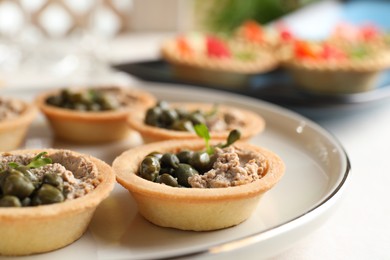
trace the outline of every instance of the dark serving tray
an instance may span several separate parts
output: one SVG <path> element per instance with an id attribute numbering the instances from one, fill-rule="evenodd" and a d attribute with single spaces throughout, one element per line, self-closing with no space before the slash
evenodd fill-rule
<path id="1" fill-rule="evenodd" d="M 113 68 L 130 74 L 140 79 L 147 81 L 169 83 L 197 86 L 204 88 L 220 89 L 256 98 L 297 110 L 311 111 L 350 107 L 384 100 L 390 97 L 390 71 L 386 71 L 382 74 L 378 87 L 371 91 L 353 94 L 321 95 L 304 92 L 295 87 L 292 80 L 286 71 L 280 69 L 264 74 L 255 75 L 251 77 L 249 83 L 241 86 L 231 87 L 193 83 L 183 80 L 177 79 L 173 73 L 171 66 L 166 62 L 162 60 L 152 60 L 132 63 L 116 64 Z"/>

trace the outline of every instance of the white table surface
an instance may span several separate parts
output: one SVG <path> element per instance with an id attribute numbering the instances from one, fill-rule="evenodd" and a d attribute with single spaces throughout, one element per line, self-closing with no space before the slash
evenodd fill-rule
<path id="1" fill-rule="evenodd" d="M 346 114 L 335 115 L 329 115 L 318 120 L 319 124 L 330 131 L 341 142 L 350 158 L 352 169 L 348 186 L 344 193 L 341 203 L 330 219 L 323 225 L 305 238 L 299 241 L 286 251 L 272 258 L 273 260 L 310 259 L 390 259 L 390 205 L 389 201 L 390 195 L 390 99 L 380 103 L 357 109 Z M 159 54 L 158 48 L 161 40 L 171 34 L 163 34 L 148 33 L 129 35 L 118 39 L 110 43 L 110 60 L 114 62 L 143 60 L 156 58 Z M 14 88 L 30 86 L 47 85 L 60 80 L 65 84 L 72 77 L 53 77 L 20 71 L 7 74 L 3 74 L 7 87 Z M 233 255 L 235 259 L 260 259 L 261 252 L 241 250 Z M 226 259 L 226 256 L 216 256 L 210 259 Z M 138 83 L 136 78 L 131 79 Z"/>

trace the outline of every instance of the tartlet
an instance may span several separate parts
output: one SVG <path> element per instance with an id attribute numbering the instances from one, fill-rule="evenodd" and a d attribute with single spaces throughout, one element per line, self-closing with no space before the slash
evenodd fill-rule
<path id="1" fill-rule="evenodd" d="M 5 111 L 3 111 L 9 109 L 4 107 L 1 111 L 0 120 L 0 151 L 4 151 L 13 150 L 19 147 L 23 141 L 30 125 L 36 116 L 38 111 L 35 105 L 24 101 L 12 98 L 0 98 L 0 107 L 6 103 L 11 102 L 16 104 L 14 105 L 18 107 L 18 110 L 16 114 L 12 116 L 3 118 Z"/>
<path id="2" fill-rule="evenodd" d="M 202 83 L 226 87 L 238 87 L 249 82 L 250 77 L 256 74 L 269 72 L 277 67 L 279 63 L 273 53 L 246 43 L 229 39 L 224 39 L 215 35 L 206 35 L 198 33 L 194 33 L 176 37 L 168 40 L 163 43 L 161 49 L 162 57 L 172 65 L 174 75 L 179 79 L 196 83 Z"/>
<path id="3" fill-rule="evenodd" d="M 368 31 L 366 27 L 354 27 L 353 38 L 350 31 L 336 30 L 337 34 L 334 33 L 326 39 L 320 41 L 296 40 L 291 44 L 282 48 L 283 64 L 293 78 L 298 88 L 309 92 L 323 94 L 346 94 L 364 92 L 374 89 L 377 85 L 381 72 L 390 68 L 390 46 L 387 38 L 385 34 L 380 34 L 379 31 Z"/>
<path id="4" fill-rule="evenodd" d="M 147 143 L 157 141 L 177 139 L 195 139 L 199 138 L 195 132 L 185 131 L 180 131 L 162 128 L 146 124 L 145 122 L 145 118 L 147 110 L 141 110 L 138 113 L 130 115 L 127 121 L 131 128 L 139 132 L 143 138 L 144 142 Z M 260 115 L 248 110 L 225 105 L 217 105 L 218 114 L 231 114 L 237 117 L 241 120 L 242 124 L 238 129 L 241 133 L 241 140 L 247 140 L 260 133 L 265 129 L 265 120 Z M 205 112 L 211 111 L 215 108 L 215 104 L 207 103 L 185 102 L 173 102 L 169 105 L 174 108 L 187 109 L 185 110 L 192 111 L 199 110 Z M 230 130 L 216 131 L 210 130 L 210 135 L 212 139 L 225 139 L 228 137 Z"/>
<path id="5" fill-rule="evenodd" d="M 54 133 L 55 137 L 68 141 L 79 143 L 101 143 L 115 141 L 123 139 L 127 137 L 131 130 L 127 124 L 127 116 L 133 111 L 152 105 L 156 102 L 154 96 L 145 91 L 134 89 L 130 89 L 119 87 L 100 87 L 95 89 L 101 91 L 117 91 L 119 96 L 129 101 L 116 110 L 100 111 L 95 112 L 89 111 L 79 111 L 55 106 L 47 104 L 47 99 L 51 96 L 59 94 L 61 90 L 57 90 L 43 93 L 37 97 L 36 102 L 40 109 L 46 117 L 50 124 Z M 90 88 L 78 88 L 76 91 L 92 89 Z"/>
<path id="6" fill-rule="evenodd" d="M 96 167 L 98 175 L 96 178 L 99 183 L 92 191 L 81 197 L 54 204 L 46 205 L 22 207 L 17 208 L 11 207 L 0 207 L 0 232 L 2 235 L 0 239 L 0 255 L 26 255 L 51 251 L 68 245 L 80 238 L 87 228 L 96 208 L 102 200 L 106 198 L 113 189 L 115 182 L 115 176 L 110 166 L 96 158 L 74 152 L 63 150 L 48 149 L 46 150 L 25 150 L 13 151 L 9 153 L 3 153 L 2 156 L 8 156 L 11 154 L 36 154 L 44 151 L 47 152 L 49 157 L 53 154 L 61 151 L 70 153 L 73 156 L 80 156 L 92 163 Z"/>
<path id="7" fill-rule="evenodd" d="M 179 188 L 153 182 L 142 178 L 137 174 L 140 164 L 144 157 L 154 151 L 165 152 L 176 152 L 187 149 L 196 151 L 204 149 L 204 142 L 200 140 L 171 140 L 169 141 L 159 142 L 137 147 L 123 153 L 113 161 L 113 167 L 119 183 L 128 190 L 137 203 L 140 214 L 149 221 L 159 226 L 168 227 L 184 230 L 203 231 L 222 229 L 236 225 L 246 220 L 257 206 L 260 198 L 280 180 L 284 172 L 284 165 L 281 159 L 274 153 L 264 149 L 244 142 L 236 143 L 237 147 L 259 153 L 266 159 L 265 173 L 263 177 L 250 183 L 232 187 L 220 188 Z"/>

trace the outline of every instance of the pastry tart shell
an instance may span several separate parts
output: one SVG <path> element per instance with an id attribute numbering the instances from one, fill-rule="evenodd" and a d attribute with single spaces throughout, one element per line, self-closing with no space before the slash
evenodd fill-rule
<path id="1" fill-rule="evenodd" d="M 180 139 L 200 139 L 195 133 L 184 131 L 178 131 L 151 126 L 144 123 L 144 121 L 146 110 L 132 114 L 128 119 L 128 123 L 131 128 L 139 132 L 142 136 L 145 143 L 165 140 Z M 264 131 L 266 123 L 264 119 L 259 115 L 251 111 L 245 109 L 228 107 L 227 105 L 218 105 L 218 113 L 222 113 L 231 111 L 235 111 L 242 116 L 243 124 L 239 129 L 241 132 L 241 140 L 247 140 L 256 135 Z M 189 102 L 185 103 L 175 102 L 176 103 L 170 103 L 170 107 L 184 108 L 189 111 L 193 111 L 198 109 L 202 111 L 211 111 L 215 104 L 203 103 L 193 103 Z M 228 136 L 230 131 L 226 130 L 227 131 L 210 131 L 211 139 L 226 139 Z"/>
<path id="2" fill-rule="evenodd" d="M 386 52 L 382 56 L 370 59 L 353 61 L 349 60 L 337 62 L 305 61 L 286 61 L 284 65 L 288 72 L 290 73 L 298 88 L 310 92 L 324 94 L 349 94 L 369 91 L 374 89 L 377 85 L 382 71 L 390 67 L 390 53 Z"/>
<path id="3" fill-rule="evenodd" d="M 284 172 L 284 164 L 279 156 L 268 150 L 242 142 L 235 144 L 236 146 L 263 154 L 266 158 L 267 166 L 265 175 L 260 179 L 248 184 L 233 187 L 221 188 L 178 188 L 152 182 L 141 178 L 137 174 L 140 163 L 146 155 L 153 151 L 166 152 L 177 152 L 184 149 L 197 150 L 204 149 L 204 142 L 199 140 L 172 140 L 145 145 L 134 148 L 125 152 L 115 159 L 113 163 L 113 168 L 116 174 L 118 182 L 129 191 L 137 203 L 140 214 L 150 222 L 163 227 L 169 227 L 183 230 L 204 231 L 221 229 L 237 225 L 247 219 L 258 205 L 260 198 L 280 180 Z"/>
<path id="4" fill-rule="evenodd" d="M 74 110 L 57 107 L 49 105 L 45 102 L 48 97 L 59 92 L 57 91 L 53 91 L 41 94 L 37 97 L 36 102 L 41 111 L 46 117 L 53 131 L 56 138 L 76 143 L 83 143 L 88 144 L 112 142 L 124 139 L 128 136 L 131 131 L 127 123 L 127 119 L 129 114 L 144 106 L 151 106 L 156 102 L 154 97 L 149 93 L 139 90 L 126 90 L 139 100 L 139 104 L 135 105 L 130 104 L 125 108 L 113 111 L 91 112 L 82 112 Z"/>
<path id="5" fill-rule="evenodd" d="M 107 197 L 114 187 L 115 180 L 115 176 L 110 166 L 100 160 L 93 157 L 72 152 L 79 156 L 85 156 L 98 168 L 98 178 L 102 181 L 94 190 L 82 197 L 75 199 L 49 205 L 36 206 L 17 208 L 0 208 L 0 248 L 0 255 L 27 255 L 46 252 L 64 247 L 72 243 L 81 237 L 86 230 L 97 206 Z M 48 154 L 60 150 L 49 149 L 44 150 L 25 150 L 13 151 L 12 154 L 31 153 L 38 153 L 46 150 Z"/>

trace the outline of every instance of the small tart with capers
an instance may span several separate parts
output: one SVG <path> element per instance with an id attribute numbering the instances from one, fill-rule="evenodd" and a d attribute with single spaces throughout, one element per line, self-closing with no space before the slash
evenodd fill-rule
<path id="1" fill-rule="evenodd" d="M 123 139 L 127 137 L 130 132 L 127 122 L 128 115 L 133 111 L 151 106 L 156 102 L 154 96 L 147 92 L 140 90 L 112 86 L 114 87 L 67 88 L 43 93 L 37 97 L 36 102 L 48 120 L 56 137 L 68 141 L 79 143 L 98 143 L 109 142 Z"/>
<path id="2" fill-rule="evenodd" d="M 197 139 L 198 137 L 195 132 L 194 125 L 199 124 L 204 124 L 208 127 L 212 139 L 226 139 L 232 129 L 238 129 L 241 133 L 241 140 L 247 140 L 263 131 L 265 127 L 265 121 L 260 115 L 248 110 L 231 106 L 207 103 L 175 102 L 169 103 L 165 101 L 159 101 L 156 105 L 149 108 L 136 114 L 132 114 L 128 119 L 129 126 L 141 134 L 145 142 L 149 142 L 176 139 Z"/>
<path id="3" fill-rule="evenodd" d="M 284 164 L 280 157 L 268 150 L 243 142 L 238 142 L 228 147 L 216 147 L 214 162 L 210 169 L 204 170 L 203 166 L 208 169 L 209 163 L 199 164 L 199 155 L 205 153 L 205 143 L 200 140 L 168 140 L 149 144 L 133 148 L 123 153 L 114 160 L 113 167 L 119 183 L 129 191 L 137 203 L 140 214 L 149 221 L 159 226 L 185 230 L 204 231 L 221 229 L 237 225 L 249 218 L 257 205 L 262 195 L 273 187 L 281 178 L 284 172 Z M 182 154 L 189 151 L 197 158 L 194 166 L 185 159 L 191 158 Z M 220 143 L 210 142 L 215 146 Z M 158 170 L 157 175 L 153 173 Z"/>
<path id="4" fill-rule="evenodd" d="M 0 151 L 7 151 L 15 149 L 22 143 L 26 135 L 28 129 L 30 125 L 36 116 L 37 112 L 37 109 L 35 105 L 15 98 L 0 97 Z"/>
<path id="5" fill-rule="evenodd" d="M 48 150 L 24 150 L 0 153 L 0 234 L 0 255 L 26 255 L 54 250 L 65 246 L 77 240 L 86 230 L 96 208 L 101 201 L 106 198 L 114 187 L 115 177 L 111 167 L 94 157 L 66 150 L 46 149 Z"/>

